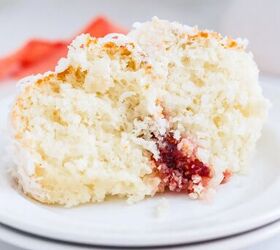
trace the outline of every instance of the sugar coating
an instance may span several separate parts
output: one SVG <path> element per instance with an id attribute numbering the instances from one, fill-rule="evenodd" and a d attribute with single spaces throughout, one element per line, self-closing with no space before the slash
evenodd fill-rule
<path id="1" fill-rule="evenodd" d="M 172 134 L 178 142 L 178 148 L 191 157 L 195 157 L 211 170 L 211 180 L 206 182 L 198 174 L 193 174 L 190 179 L 191 188 L 187 195 L 192 198 L 201 198 L 210 190 L 215 189 L 223 180 L 225 171 L 237 173 L 246 168 L 260 134 L 267 112 L 268 103 L 264 98 L 258 82 L 258 70 L 251 54 L 245 51 L 245 43 L 229 38 L 223 38 L 220 34 L 153 18 L 150 22 L 139 24 L 127 35 L 113 34 L 98 39 L 85 35 L 78 36 L 69 47 L 67 58 L 60 59 L 55 71 L 24 80 L 21 89 L 11 110 L 12 136 L 16 168 L 14 172 L 19 185 L 26 194 L 43 203 L 73 206 L 84 203 L 104 201 L 107 197 L 114 196 L 124 197 L 131 203 L 165 190 L 155 162 L 160 162 L 160 144 L 166 134 Z"/>

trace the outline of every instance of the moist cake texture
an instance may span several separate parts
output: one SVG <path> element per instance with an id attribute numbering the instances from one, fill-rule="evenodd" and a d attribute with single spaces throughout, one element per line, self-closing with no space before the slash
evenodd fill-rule
<path id="1" fill-rule="evenodd" d="M 246 52 L 246 43 L 239 39 L 235 40 L 213 32 L 153 18 L 151 22 L 136 24 L 128 35 L 110 34 L 103 38 L 94 38 L 84 34 L 78 37 L 70 44 L 67 58 L 61 59 L 55 71 L 23 79 L 20 84 L 21 89 L 11 110 L 12 137 L 15 162 L 14 176 L 17 180 L 19 186 L 26 194 L 43 203 L 73 206 L 84 203 L 105 201 L 106 197 L 115 196 L 127 198 L 131 203 L 165 191 L 181 192 L 192 198 L 203 198 L 221 184 L 229 180 L 231 175 L 242 172 L 248 165 L 267 114 L 268 101 L 263 97 L 258 81 L 258 70 L 251 53 Z"/>

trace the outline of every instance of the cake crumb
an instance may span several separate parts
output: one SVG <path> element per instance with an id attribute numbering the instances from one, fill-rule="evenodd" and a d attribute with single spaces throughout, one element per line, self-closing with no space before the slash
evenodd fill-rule
<path id="1" fill-rule="evenodd" d="M 155 217 L 159 219 L 161 219 L 167 215 L 168 213 L 169 207 L 169 203 L 167 199 L 165 198 L 161 198 L 155 208 Z"/>

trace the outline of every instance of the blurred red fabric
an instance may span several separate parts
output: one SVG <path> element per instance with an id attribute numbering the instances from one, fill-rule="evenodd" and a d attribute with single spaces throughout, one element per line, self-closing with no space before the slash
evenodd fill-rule
<path id="1" fill-rule="evenodd" d="M 61 57 L 65 57 L 67 54 L 67 47 L 72 40 L 75 36 L 68 40 L 64 40 L 52 41 L 40 39 L 33 39 L 29 41 L 21 48 L 15 52 L 8 56 L 4 58 L 0 58 L 0 80 L 11 79 L 17 79 L 28 75 L 46 72 L 46 71 L 50 70 L 54 70 L 56 64 Z M 126 29 L 116 25 L 104 17 L 101 16 L 96 18 L 77 34 L 88 33 L 92 36 L 97 37 L 102 37 L 109 33 L 125 33 L 128 31 Z"/>

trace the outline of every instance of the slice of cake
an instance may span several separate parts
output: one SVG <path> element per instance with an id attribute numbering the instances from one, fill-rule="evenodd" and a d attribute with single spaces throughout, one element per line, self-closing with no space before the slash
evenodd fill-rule
<path id="1" fill-rule="evenodd" d="M 262 94 L 258 81 L 258 71 L 251 54 L 246 52 L 244 42 L 222 37 L 217 33 L 159 20 L 155 18 L 150 22 L 137 26 L 127 36 L 114 34 L 98 39 L 85 35 L 78 36 L 70 46 L 68 56 L 60 61 L 55 72 L 30 77 L 22 80 L 20 92 L 11 110 L 12 135 L 16 167 L 13 173 L 24 193 L 43 203 L 70 206 L 92 202 L 100 202 L 110 196 L 124 197 L 133 202 L 164 191 L 182 192 L 192 198 L 203 198 L 232 175 L 241 171 L 247 166 L 260 133 L 267 111 L 267 103 Z"/>

